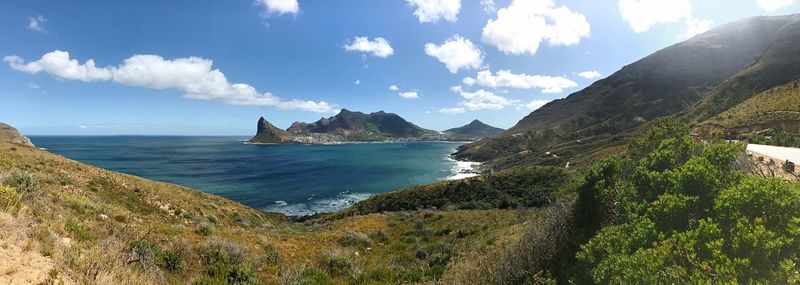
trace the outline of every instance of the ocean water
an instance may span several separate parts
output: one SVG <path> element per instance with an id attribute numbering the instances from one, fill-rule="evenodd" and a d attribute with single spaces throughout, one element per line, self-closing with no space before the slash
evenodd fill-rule
<path id="1" fill-rule="evenodd" d="M 462 143 L 440 142 L 389 143 L 325 145 L 257 145 L 245 143 L 246 137 L 113 136 L 31 136 L 31 140 L 39 147 L 72 159 L 114 171 L 131 174 L 155 180 L 175 183 L 228 198 L 255 208 L 292 215 L 304 215 L 341 209 L 374 194 L 461 176 L 457 173 L 459 168 L 472 167 L 469 163 L 459 163 L 449 158 L 449 154 Z"/>

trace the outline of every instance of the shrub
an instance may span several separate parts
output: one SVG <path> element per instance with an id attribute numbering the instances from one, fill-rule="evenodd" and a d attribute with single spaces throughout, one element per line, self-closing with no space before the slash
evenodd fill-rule
<path id="1" fill-rule="evenodd" d="M 261 243 L 261 247 L 263 248 L 265 252 L 263 258 L 262 256 L 262 261 L 267 264 L 278 264 L 281 262 L 281 258 L 280 253 L 276 247 L 271 243 L 267 241 L 262 241 Z"/>
<path id="2" fill-rule="evenodd" d="M 173 272 L 181 272 L 187 269 L 187 262 L 186 260 L 191 251 L 188 244 L 180 242 L 174 244 L 170 247 L 161 251 L 159 258 L 159 265 L 168 271 Z"/>
<path id="3" fill-rule="evenodd" d="M 371 246 L 371 241 L 370 237 L 363 233 L 354 231 L 347 231 L 340 237 L 339 242 L 342 246 L 351 247 L 356 247 L 365 248 Z"/>
<path id="4" fill-rule="evenodd" d="M 209 236 L 214 233 L 214 228 L 211 224 L 205 223 L 200 223 L 196 231 L 199 234 L 203 236 Z"/>
<path id="5" fill-rule="evenodd" d="M 13 171 L 10 176 L 5 183 L 6 184 L 14 188 L 21 194 L 27 194 L 36 192 L 38 189 L 38 184 L 32 176 L 28 172 L 22 171 Z"/>
<path id="6" fill-rule="evenodd" d="M 21 206 L 21 195 L 14 188 L 4 185 L 0 185 L 0 211 L 16 214 L 19 210 Z"/>
<path id="7" fill-rule="evenodd" d="M 65 224 L 65 230 L 70 233 L 79 240 L 84 241 L 91 239 L 91 235 L 89 231 L 78 223 L 74 218 L 69 218 Z"/>
<path id="8" fill-rule="evenodd" d="M 389 241 L 389 236 L 382 230 L 375 230 L 377 231 L 372 231 L 367 235 L 370 239 L 378 241 L 382 243 L 385 243 Z"/>
<path id="9" fill-rule="evenodd" d="M 248 253 L 237 244 L 231 241 L 219 240 L 212 240 L 201 245 L 198 250 L 198 254 L 204 266 L 204 272 L 206 276 L 197 283 L 205 284 L 259 284 L 259 283 L 252 264 L 247 259 Z"/>
<path id="10" fill-rule="evenodd" d="M 351 261 L 351 257 L 343 250 L 332 249 L 319 253 L 316 258 L 319 265 L 325 272 L 333 276 L 345 276 L 350 274 L 353 268 L 353 264 Z"/>

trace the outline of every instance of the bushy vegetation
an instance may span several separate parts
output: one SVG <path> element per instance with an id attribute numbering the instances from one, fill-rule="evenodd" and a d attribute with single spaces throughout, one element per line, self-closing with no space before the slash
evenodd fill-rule
<path id="1" fill-rule="evenodd" d="M 791 133 L 778 129 L 769 129 L 764 131 L 756 133 L 747 133 L 740 135 L 741 139 L 749 143 L 770 145 L 790 147 L 800 147 L 800 135 L 795 134 Z"/>
<path id="2" fill-rule="evenodd" d="M 743 154 L 744 144 L 726 142 L 706 143 L 694 141 L 683 125 L 665 119 L 630 143 L 629 157 L 611 156 L 591 168 L 577 189 L 576 226 L 588 240 L 579 247 L 575 275 L 568 277 L 579 283 L 620 284 L 691 283 L 750 283 L 784 284 L 800 282 L 800 230 L 800 185 L 773 178 L 751 176 L 735 170 L 732 163 Z"/>
<path id="3" fill-rule="evenodd" d="M 448 181 L 433 184 L 414 187 L 371 197 L 335 215 L 340 217 L 348 215 L 435 208 L 451 210 L 458 209 L 513 209 L 521 207 L 539 207 L 552 201 L 554 192 L 570 180 L 571 171 L 561 168 L 529 166 L 527 167 L 510 169 L 467 179 Z"/>

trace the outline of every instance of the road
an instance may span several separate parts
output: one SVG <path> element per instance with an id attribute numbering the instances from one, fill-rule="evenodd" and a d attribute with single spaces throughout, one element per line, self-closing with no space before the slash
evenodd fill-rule
<path id="1" fill-rule="evenodd" d="M 800 148 L 783 147 L 766 145 L 752 144 L 747 144 L 747 150 L 751 152 L 757 153 L 774 158 L 782 162 L 788 159 L 790 161 L 796 163 L 800 163 Z"/>

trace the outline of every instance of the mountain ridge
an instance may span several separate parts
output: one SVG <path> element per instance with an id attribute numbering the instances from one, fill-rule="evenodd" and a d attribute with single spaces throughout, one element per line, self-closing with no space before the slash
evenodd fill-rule
<path id="1" fill-rule="evenodd" d="M 458 149 L 454 156 L 460 159 L 494 163 L 499 169 L 525 162 L 540 162 L 544 159 L 553 160 L 552 156 L 543 154 L 560 150 L 556 163 L 563 164 L 573 159 L 581 159 L 606 148 L 621 145 L 625 136 L 661 117 L 675 115 L 695 124 L 710 118 L 760 92 L 800 77 L 800 49 L 794 48 L 800 40 L 800 13 L 795 15 L 748 18 L 725 24 L 685 41 L 667 47 L 625 66 L 613 74 L 561 99 L 555 100 L 532 112 L 503 134 L 466 145 Z"/>
<path id="2" fill-rule="evenodd" d="M 322 118 L 312 123 L 295 121 L 286 130 L 282 130 L 268 122 L 263 116 L 258 121 L 256 135 L 250 139 L 250 143 L 262 143 L 266 144 L 279 143 L 315 144 L 351 142 L 417 141 L 441 141 L 474 140 L 483 138 L 500 133 L 504 130 L 484 124 L 478 120 L 473 120 L 470 124 L 460 127 L 441 132 L 423 128 L 406 120 L 397 114 L 381 111 L 366 113 L 344 109 L 337 114 L 327 118 Z"/>

